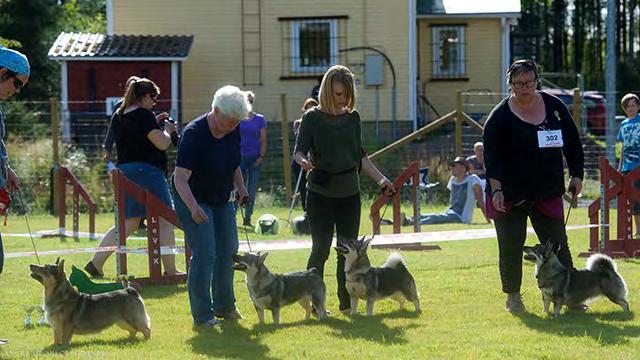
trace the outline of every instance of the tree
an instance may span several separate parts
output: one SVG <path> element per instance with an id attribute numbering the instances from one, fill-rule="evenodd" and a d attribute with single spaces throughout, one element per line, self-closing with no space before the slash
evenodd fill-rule
<path id="1" fill-rule="evenodd" d="M 48 51 L 58 34 L 62 31 L 102 32 L 106 30 L 105 0 L 1 0 L 0 5 L 0 34 L 3 40 L 7 41 L 10 47 L 15 48 L 27 55 L 30 61 L 32 82 L 16 98 L 27 100 L 45 100 L 59 93 L 60 77 L 60 66 L 47 58 Z"/>

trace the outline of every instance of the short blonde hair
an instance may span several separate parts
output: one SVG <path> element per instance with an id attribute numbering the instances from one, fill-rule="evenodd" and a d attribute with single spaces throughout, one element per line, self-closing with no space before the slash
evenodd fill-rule
<path id="1" fill-rule="evenodd" d="M 242 120 L 247 119 L 249 114 L 252 110 L 252 106 L 249 101 L 247 92 L 243 91 L 236 86 L 226 85 L 215 92 L 211 107 L 213 109 L 218 108 L 219 113 L 224 116 Z"/>
<path id="2" fill-rule="evenodd" d="M 624 112 L 625 111 L 626 113 L 626 109 L 627 107 L 629 102 L 632 100 L 636 101 L 636 104 L 640 106 L 640 98 L 636 95 L 632 93 L 626 93 L 621 100 L 621 106 Z"/>
<path id="3" fill-rule="evenodd" d="M 355 108 L 356 101 L 355 84 L 354 75 L 347 67 L 340 65 L 335 65 L 328 69 L 323 78 L 320 87 L 318 99 L 320 107 L 331 112 L 338 113 L 333 98 L 333 94 L 332 85 L 335 81 L 341 83 L 345 88 L 346 93 L 345 95 L 348 100 L 346 106 L 348 112 L 352 112 Z"/>

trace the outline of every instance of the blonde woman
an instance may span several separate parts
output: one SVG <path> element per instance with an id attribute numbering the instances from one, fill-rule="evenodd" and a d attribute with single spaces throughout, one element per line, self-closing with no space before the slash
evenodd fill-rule
<path id="1" fill-rule="evenodd" d="M 315 267 L 323 275 L 324 265 L 328 258 L 335 227 L 337 235 L 353 239 L 357 237 L 360 223 L 361 204 L 360 199 L 360 173 L 362 172 L 374 180 L 387 195 L 392 195 L 396 191 L 393 185 L 370 161 L 362 146 L 360 116 L 355 108 L 356 98 L 354 75 L 346 66 L 335 65 L 324 74 L 319 91 L 319 105 L 303 114 L 296 142 L 295 160 L 309 174 L 307 178 L 307 209 L 312 239 L 312 250 L 308 260 L 307 268 Z M 345 286 L 346 279 L 344 270 L 345 258 L 338 254 L 336 271 L 338 288 L 339 309 L 344 312 L 350 310 L 350 299 Z"/>

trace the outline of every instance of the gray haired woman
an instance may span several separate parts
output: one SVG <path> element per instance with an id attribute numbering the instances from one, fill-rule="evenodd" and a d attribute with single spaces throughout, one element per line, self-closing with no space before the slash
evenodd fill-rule
<path id="1" fill-rule="evenodd" d="M 243 207 L 249 197 L 239 168 L 241 160 L 239 122 L 246 119 L 251 109 L 246 93 L 235 86 L 228 85 L 216 91 L 210 112 L 191 121 L 184 129 L 179 143 L 172 188 L 177 216 L 183 227 L 186 241 L 192 252 L 187 280 L 191 312 L 195 326 L 214 326 L 220 322 L 217 318 L 235 320 L 243 318 L 235 307 L 233 283 L 233 255 L 238 251 L 238 241 L 233 192 L 235 186 L 239 204 Z"/>

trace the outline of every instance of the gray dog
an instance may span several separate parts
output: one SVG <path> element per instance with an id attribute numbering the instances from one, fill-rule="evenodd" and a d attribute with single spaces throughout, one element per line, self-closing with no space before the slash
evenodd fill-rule
<path id="1" fill-rule="evenodd" d="M 248 253 L 244 255 L 235 254 L 233 258 L 235 262 L 234 269 L 246 272 L 246 281 L 251 299 L 256 310 L 260 324 L 264 323 L 264 309 L 271 310 L 274 323 L 279 325 L 280 311 L 281 307 L 297 302 L 306 310 L 305 320 L 309 319 L 314 309 L 315 309 L 320 320 L 326 315 L 326 286 L 315 268 L 304 271 L 281 274 L 272 274 L 264 263 L 268 253 L 258 254 Z"/>
<path id="2" fill-rule="evenodd" d="M 563 305 L 571 307 L 586 307 L 584 303 L 590 299 L 603 295 L 616 304 L 622 307 L 624 311 L 629 312 L 629 304 L 626 298 L 628 293 L 625 281 L 617 271 L 615 261 L 606 255 L 600 254 L 591 255 L 588 259 L 586 268 L 581 270 L 565 268 L 558 259 L 551 246 L 546 243 L 530 247 L 524 246 L 525 259 L 536 264 L 535 272 L 538 285 L 542 293 L 544 312 L 549 313 L 550 303 L 554 304 L 554 316 L 558 316 Z"/>
<path id="3" fill-rule="evenodd" d="M 367 250 L 371 239 L 366 240 L 362 239 L 358 240 L 340 238 L 336 250 L 345 257 L 346 288 L 350 295 L 351 305 L 351 315 L 357 314 L 358 299 L 366 299 L 367 315 L 372 316 L 374 303 L 378 299 L 391 297 L 399 303 L 401 310 L 404 306 L 405 300 L 413 303 L 417 312 L 421 312 L 418 292 L 413 278 L 400 254 L 396 252 L 391 253 L 385 263 L 380 267 L 372 267 L 367 254 Z"/>

